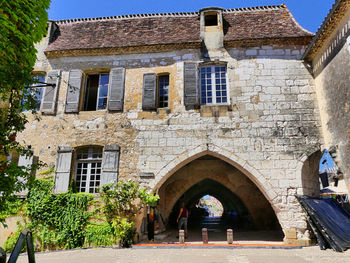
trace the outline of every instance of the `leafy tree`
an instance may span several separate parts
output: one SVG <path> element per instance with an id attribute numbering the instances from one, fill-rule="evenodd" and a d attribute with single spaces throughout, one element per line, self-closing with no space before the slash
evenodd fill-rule
<path id="1" fill-rule="evenodd" d="M 146 189 L 142 188 L 136 183 L 132 181 L 120 181 L 114 186 L 111 184 L 103 186 L 100 192 L 103 203 L 103 211 L 106 217 L 107 221 L 111 226 L 113 232 L 118 239 L 118 244 L 122 247 L 130 247 L 133 242 L 135 230 L 134 219 L 144 206 L 155 206 L 159 200 L 159 196 L 151 193 L 147 193 Z"/>
<path id="2" fill-rule="evenodd" d="M 30 86 L 37 81 L 32 76 L 32 70 L 36 60 L 36 50 L 33 44 L 40 41 L 47 32 L 47 10 L 50 4 L 50 0 L 0 0 L 0 91 L 0 200 L 0 212 L 6 209 L 7 199 L 15 192 L 21 191 L 25 187 L 25 183 L 29 177 L 32 168 L 18 167 L 16 162 L 8 162 L 9 156 L 30 155 L 31 153 L 27 146 L 19 144 L 16 140 L 16 134 L 24 130 L 27 121 L 26 115 L 22 113 L 23 109 L 31 110 L 35 115 L 36 100 L 34 88 Z"/>
<path id="3" fill-rule="evenodd" d="M 151 193 L 147 193 L 146 189 L 142 188 L 136 183 L 132 181 L 119 181 L 114 187 L 113 184 L 104 185 L 100 191 L 101 197 L 104 203 L 103 210 L 106 216 L 108 222 L 121 218 L 125 218 L 131 222 L 135 219 L 136 215 L 140 212 L 143 207 L 147 206 L 155 206 L 160 197 Z"/>

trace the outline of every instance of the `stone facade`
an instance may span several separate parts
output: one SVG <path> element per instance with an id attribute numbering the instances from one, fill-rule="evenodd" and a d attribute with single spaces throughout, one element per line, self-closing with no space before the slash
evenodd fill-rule
<path id="1" fill-rule="evenodd" d="M 61 70 L 58 92 L 57 110 L 54 115 L 41 114 L 41 120 L 37 121 L 28 113 L 29 122 L 24 132 L 17 139 L 33 146 L 34 154 L 49 165 L 55 165 L 58 146 L 69 146 L 76 150 L 80 147 L 92 145 L 104 146 L 113 144 L 120 146 L 118 180 L 132 179 L 160 195 L 160 209 L 167 219 L 173 206 L 181 195 L 201 180 L 211 179 L 224 185 L 239 197 L 249 211 L 254 221 L 262 222 L 258 228 L 265 228 L 274 213 L 286 236 L 286 242 L 297 238 L 301 240 L 307 238 L 307 224 L 302 210 L 294 195 L 308 193 L 318 184 L 318 174 L 309 175 L 314 169 L 305 168 L 309 156 L 318 151 L 322 143 L 321 126 L 316 100 L 314 79 L 302 62 L 301 58 L 306 46 L 297 41 L 253 45 L 246 47 L 223 47 L 209 50 L 184 48 L 163 52 L 125 54 L 55 57 L 46 59 L 43 50 L 48 40 L 43 40 L 35 69 L 36 73 L 52 70 Z M 80 111 L 76 113 L 65 114 L 65 107 L 70 70 L 79 69 L 86 74 L 93 72 L 107 72 L 116 67 L 125 67 L 125 84 L 123 112 L 95 111 Z M 228 103 L 223 105 L 203 105 L 199 108 L 187 109 L 184 104 L 184 66 L 185 62 L 198 62 L 199 66 L 222 63 L 227 68 Z M 143 77 L 144 73 L 169 74 L 169 107 L 150 111 L 142 110 Z M 73 185 L 76 155 L 74 151 L 69 181 Z M 190 172 L 192 166 L 201 168 L 200 176 Z M 205 156 L 216 157 L 215 161 L 200 158 Z M 317 190 L 312 190 L 313 194 L 317 195 Z M 261 215 L 265 209 L 267 215 Z"/>
<path id="2" fill-rule="evenodd" d="M 334 5 L 330 13 L 333 15 L 326 18 L 303 58 L 310 64 L 315 80 L 317 98 L 319 107 L 322 126 L 322 132 L 324 136 L 324 143 L 326 148 L 331 149 L 336 153 L 336 161 L 341 170 L 344 174 L 344 178 L 347 185 L 348 191 L 350 191 L 350 131 L 350 103 L 349 105 L 350 91 L 349 87 L 350 65 L 350 1 L 337 1 Z"/>

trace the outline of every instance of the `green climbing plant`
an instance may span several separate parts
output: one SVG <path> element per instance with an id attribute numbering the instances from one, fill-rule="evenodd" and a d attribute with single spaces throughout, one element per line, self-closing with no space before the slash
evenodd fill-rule
<path id="1" fill-rule="evenodd" d="M 53 182 L 51 179 L 36 179 L 32 184 L 27 198 L 24 203 L 14 199 L 10 207 L 13 207 L 13 213 L 20 210 L 27 218 L 23 224 L 19 226 L 19 230 L 9 237 L 5 245 L 6 251 L 11 251 L 14 246 L 20 232 L 23 228 L 27 228 L 32 231 L 37 250 L 68 249 L 87 246 L 112 246 L 117 244 L 121 247 L 129 247 L 133 243 L 135 232 L 134 219 L 138 212 L 146 205 L 155 205 L 159 199 L 158 195 L 151 194 L 134 182 L 128 181 L 124 181 L 118 182 L 115 186 L 111 185 L 106 185 L 101 189 L 100 198 L 91 194 L 69 192 L 60 194 L 52 194 Z M 51 175 L 48 171 L 45 175 Z"/>
<path id="2" fill-rule="evenodd" d="M 114 185 L 111 184 L 103 186 L 100 193 L 103 201 L 103 211 L 107 220 L 111 225 L 115 234 L 118 238 L 118 244 L 123 247 L 129 247 L 133 242 L 135 231 L 134 219 L 143 207 L 147 206 L 155 206 L 159 199 L 159 196 L 148 192 L 133 181 L 121 181 Z"/>
<path id="3" fill-rule="evenodd" d="M 69 192 L 61 194 L 52 194 L 53 181 L 35 180 L 30 190 L 26 203 L 26 207 L 27 215 L 30 220 L 28 228 L 32 230 L 35 237 L 41 244 L 41 249 L 43 250 L 52 248 L 52 247 L 68 249 L 83 246 L 85 238 L 85 229 L 91 214 L 88 210 L 88 206 L 92 204 L 93 196 L 94 195 L 82 193 L 73 193 Z"/>

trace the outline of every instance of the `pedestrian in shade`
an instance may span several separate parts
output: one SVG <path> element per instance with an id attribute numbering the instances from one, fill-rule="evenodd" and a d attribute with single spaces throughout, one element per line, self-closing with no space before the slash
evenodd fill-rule
<path id="1" fill-rule="evenodd" d="M 178 225 L 178 229 L 181 230 L 183 226 L 185 233 L 185 238 L 187 238 L 187 234 L 188 234 L 187 230 L 188 216 L 188 211 L 186 207 L 184 202 L 181 202 L 181 206 L 179 214 L 177 220 Z"/>

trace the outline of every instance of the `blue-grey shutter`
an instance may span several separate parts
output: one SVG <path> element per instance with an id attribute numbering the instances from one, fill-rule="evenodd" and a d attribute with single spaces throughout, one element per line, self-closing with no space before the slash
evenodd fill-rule
<path id="1" fill-rule="evenodd" d="M 123 109 L 124 90 L 125 80 L 125 68 L 112 68 L 110 72 L 109 91 L 109 95 L 108 110 L 113 111 L 122 111 Z"/>
<path id="2" fill-rule="evenodd" d="M 156 108 L 156 74 L 154 73 L 148 73 L 143 75 L 143 89 L 142 108 L 144 110 L 155 110 Z"/>
<path id="3" fill-rule="evenodd" d="M 194 62 L 184 62 L 184 103 L 186 107 L 191 108 L 195 108 L 199 106 L 199 95 L 198 74 L 198 63 Z"/>
<path id="4" fill-rule="evenodd" d="M 52 70 L 47 73 L 46 78 L 46 83 L 52 84 L 56 84 L 53 86 L 47 86 L 45 87 L 41 109 L 42 112 L 48 114 L 55 114 L 56 107 L 57 101 L 58 90 L 60 81 L 60 75 L 61 71 L 59 70 Z"/>
<path id="5" fill-rule="evenodd" d="M 119 158 L 120 154 L 120 147 L 117 145 L 106 145 L 104 148 L 103 157 L 102 168 L 101 185 L 103 185 L 116 182 L 118 179 Z"/>
<path id="6" fill-rule="evenodd" d="M 70 178 L 71 169 L 72 157 L 73 150 L 71 147 L 65 146 L 59 146 L 58 149 L 56 162 L 55 181 L 54 193 L 60 193 L 65 192 L 68 190 Z"/>
<path id="7" fill-rule="evenodd" d="M 18 161 L 18 166 L 22 166 L 29 169 L 32 169 L 30 174 L 33 176 L 35 175 L 35 171 L 32 168 L 33 163 L 34 165 L 35 159 L 33 155 L 29 156 L 25 155 L 20 155 Z M 24 188 L 21 192 L 16 193 L 16 195 L 21 196 L 26 196 L 28 193 L 28 188 Z M 27 179 L 22 177 L 18 177 L 18 180 L 22 183 L 26 184 L 27 183 Z"/>
<path id="8" fill-rule="evenodd" d="M 69 74 L 69 78 L 67 92 L 66 99 L 65 112 L 68 113 L 77 113 L 79 110 L 80 93 L 82 81 L 83 73 L 82 71 L 78 69 L 73 69 L 75 70 L 70 70 Z"/>

